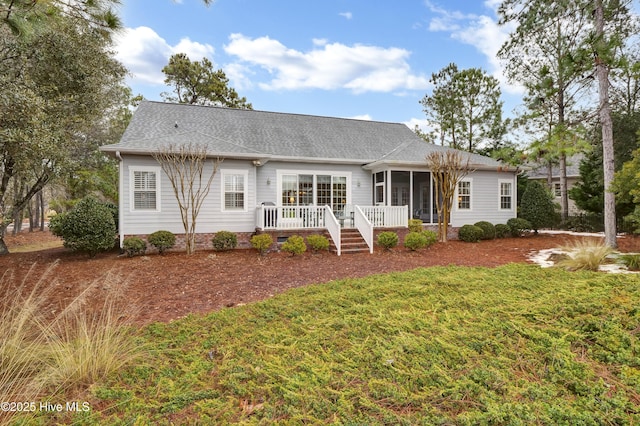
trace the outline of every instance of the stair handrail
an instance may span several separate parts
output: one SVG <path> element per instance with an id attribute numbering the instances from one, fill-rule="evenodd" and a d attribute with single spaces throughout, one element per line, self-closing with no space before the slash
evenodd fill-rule
<path id="1" fill-rule="evenodd" d="M 325 226 L 331 237 L 337 250 L 337 255 L 340 256 L 341 254 L 341 227 L 339 222 L 329 205 L 324 205 L 325 213 Z"/>
<path id="2" fill-rule="evenodd" d="M 362 236 L 366 243 L 369 248 L 370 255 L 372 254 L 374 249 L 374 241 L 373 224 L 367 217 L 359 206 L 355 204 L 354 213 L 354 225 L 359 232 Z"/>

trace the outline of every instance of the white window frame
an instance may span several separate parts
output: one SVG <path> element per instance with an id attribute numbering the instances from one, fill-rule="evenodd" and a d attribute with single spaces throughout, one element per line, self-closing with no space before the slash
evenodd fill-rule
<path id="1" fill-rule="evenodd" d="M 514 188 L 515 186 L 513 180 L 503 180 L 498 180 L 498 204 L 499 210 L 504 211 L 513 211 L 514 203 Z M 509 195 L 510 203 L 510 207 L 506 208 L 502 207 L 502 199 L 508 197 L 502 194 L 502 184 L 510 184 L 510 191 Z"/>
<path id="2" fill-rule="evenodd" d="M 332 196 L 333 198 L 333 186 L 335 177 L 346 177 L 346 205 L 349 205 L 352 199 L 352 172 L 348 171 L 314 170 L 316 169 L 306 170 L 296 170 L 278 169 L 276 172 L 277 186 L 277 206 L 282 207 L 283 175 L 312 175 L 313 177 L 314 205 L 317 205 L 317 201 L 318 195 L 316 190 L 317 188 L 317 176 L 321 175 L 324 176 L 331 176 Z"/>
<path id="3" fill-rule="evenodd" d="M 455 211 L 467 212 L 472 211 L 473 207 L 473 179 L 469 178 L 466 178 L 459 181 L 456 185 L 455 196 L 454 195 Z M 459 192 L 460 184 L 464 182 L 469 183 L 469 194 L 463 194 L 469 197 L 469 208 L 461 208 L 459 200 Z"/>
<path id="4" fill-rule="evenodd" d="M 145 166 L 129 166 L 129 179 L 130 201 L 130 212 L 134 213 L 157 212 L 161 211 L 161 167 Z M 155 209 L 147 209 L 135 208 L 135 194 L 136 190 L 135 185 L 135 172 L 151 172 L 155 173 L 155 181 L 156 203 Z"/>
<path id="5" fill-rule="evenodd" d="M 248 171 L 239 169 L 225 169 L 221 171 L 221 212 L 248 212 Z M 226 208 L 226 176 L 238 176 L 242 177 L 243 181 L 243 190 L 244 208 Z"/>

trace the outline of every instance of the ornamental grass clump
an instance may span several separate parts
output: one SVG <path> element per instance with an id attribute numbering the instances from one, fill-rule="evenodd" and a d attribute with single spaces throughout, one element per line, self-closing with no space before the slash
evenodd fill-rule
<path id="1" fill-rule="evenodd" d="M 640 254 L 624 254 L 619 257 L 619 261 L 623 264 L 629 269 L 627 270 L 636 271 L 640 271 Z"/>
<path id="2" fill-rule="evenodd" d="M 615 251 L 601 240 L 591 240 L 577 240 L 559 248 L 566 253 L 555 265 L 570 271 L 586 270 L 593 271 L 597 271 L 601 265 L 605 263 L 607 257 Z"/>
<path id="3" fill-rule="evenodd" d="M 13 412 L 0 412 L 0 424 L 9 424 L 11 419 L 21 421 L 14 424 L 45 424 L 41 422 L 32 422 L 30 417 L 38 415 L 39 402 L 35 402 L 35 409 L 28 406 L 29 402 L 46 400 L 56 403 L 73 400 L 73 395 L 86 393 L 89 386 L 141 359 L 144 352 L 148 347 L 137 340 L 126 318 L 131 318 L 135 312 L 127 312 L 121 291 L 126 283 L 121 277 L 111 273 L 85 286 L 85 290 L 59 312 L 51 310 L 50 297 L 59 288 L 55 284 L 57 261 L 39 273 L 40 266 L 33 263 L 21 282 L 17 282 L 16 273 L 9 269 L 0 278 L 0 402 L 18 402 L 29 409 Z M 96 288 L 101 293 L 107 288 L 103 306 L 95 311 L 87 311 L 86 301 L 98 296 Z"/>

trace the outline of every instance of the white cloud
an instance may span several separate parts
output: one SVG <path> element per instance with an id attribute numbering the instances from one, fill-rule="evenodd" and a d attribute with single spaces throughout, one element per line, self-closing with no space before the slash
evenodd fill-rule
<path id="1" fill-rule="evenodd" d="M 426 119 L 411 118 L 409 121 L 402 123 L 404 124 L 412 130 L 415 130 L 416 125 L 422 132 L 429 133 L 432 129 L 432 128 Z"/>
<path id="2" fill-rule="evenodd" d="M 497 20 L 486 15 L 466 14 L 456 11 L 452 11 L 436 6 L 427 0 L 425 3 L 427 7 L 434 15 L 429 23 L 429 30 L 434 31 L 450 32 L 452 38 L 474 47 L 487 58 L 488 72 L 500 81 L 502 89 L 506 92 L 513 94 L 523 94 L 523 87 L 509 84 L 497 54 L 502 45 L 507 41 L 509 34 L 514 28 L 512 24 L 502 26 L 498 25 Z M 495 12 L 502 0 L 485 0 L 483 5 Z"/>
<path id="3" fill-rule="evenodd" d="M 350 12 L 341 12 L 343 13 L 339 13 L 339 15 L 347 19 L 347 20 L 351 20 L 353 16 L 354 15 Z"/>
<path id="4" fill-rule="evenodd" d="M 413 75 L 407 62 L 410 52 L 404 49 L 359 45 L 348 46 L 343 44 L 313 41 L 315 46 L 312 50 L 304 52 L 289 48 L 278 41 L 265 36 L 253 39 L 240 34 L 231 34 L 229 43 L 224 47 L 227 54 L 237 57 L 241 63 L 260 68 L 269 72 L 273 77 L 270 82 L 259 84 L 265 90 L 291 90 L 309 88 L 329 90 L 347 88 L 357 93 L 368 92 L 389 92 L 406 89 L 425 89 L 428 85 L 428 78 L 423 75 Z"/>
<path id="5" fill-rule="evenodd" d="M 192 41 L 188 38 L 181 39 L 175 46 L 171 46 L 167 41 L 158 35 L 153 29 L 144 26 L 135 28 L 127 28 L 117 36 L 115 42 L 116 58 L 124 64 L 133 75 L 133 80 L 141 83 L 163 85 L 164 75 L 161 70 L 168 62 L 171 55 L 178 53 L 186 53 L 191 60 L 200 60 L 204 57 L 211 58 L 215 51 L 213 46 Z"/>
<path id="6" fill-rule="evenodd" d="M 364 114 L 362 115 L 358 115 L 351 117 L 349 117 L 347 118 L 359 120 L 370 121 L 372 120 L 372 117 L 368 114 Z"/>

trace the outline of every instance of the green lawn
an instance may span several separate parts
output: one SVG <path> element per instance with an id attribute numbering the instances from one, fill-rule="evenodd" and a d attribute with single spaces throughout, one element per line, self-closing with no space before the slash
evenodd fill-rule
<path id="1" fill-rule="evenodd" d="M 142 329 L 140 343 L 153 347 L 144 363 L 122 371 L 108 382 L 92 386 L 87 397 L 93 409 L 89 412 L 59 417 L 58 421 L 103 424 L 315 424 L 322 423 L 357 424 L 640 424 L 640 277 L 542 268 L 529 265 L 511 265 L 492 269 L 482 268 L 440 267 L 339 281 L 297 289 L 263 302 Z M 40 413 L 40 420 L 51 421 L 53 415 Z"/>

